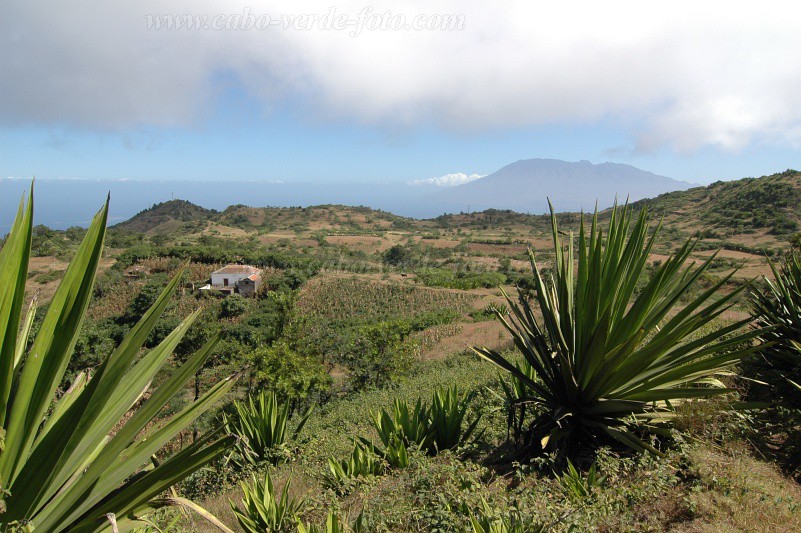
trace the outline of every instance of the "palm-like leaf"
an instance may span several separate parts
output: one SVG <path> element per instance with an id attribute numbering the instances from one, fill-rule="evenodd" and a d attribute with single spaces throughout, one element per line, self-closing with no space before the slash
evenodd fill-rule
<path id="1" fill-rule="evenodd" d="M 23 299 L 32 232 L 32 200 L 25 209 L 22 205 L 14 225 L 0 256 L 0 419 L 6 435 L 5 448 L 0 456 L 0 480 L 8 493 L 6 511 L 0 515 L 0 524 L 21 523 L 43 531 L 96 531 L 108 527 L 107 515 L 114 515 L 118 526 L 133 521 L 153 508 L 151 499 L 225 451 L 235 440 L 213 432 L 156 468 L 144 466 L 156 451 L 220 399 L 232 387 L 233 379 L 224 379 L 189 407 L 156 425 L 151 424 L 160 410 L 200 368 L 215 346 L 214 339 L 178 369 L 118 428 L 120 421 L 142 396 L 198 314 L 191 315 L 155 348 L 140 358 L 140 350 L 179 283 L 180 274 L 174 278 L 155 303 L 90 378 L 80 373 L 69 390 L 54 402 L 57 388 L 61 384 L 90 299 L 94 279 L 102 249 L 109 203 L 97 214 L 52 300 L 29 352 L 23 353 L 29 329 L 27 319 L 20 332 Z"/>
<path id="2" fill-rule="evenodd" d="M 608 436 L 639 450 L 647 447 L 631 430 L 670 413 L 670 403 L 722 393 L 728 391 L 712 378 L 755 348 L 740 348 L 758 334 L 753 331 L 738 334 L 747 319 L 715 330 L 702 329 L 728 309 L 737 291 L 720 296 L 731 273 L 690 301 L 682 310 L 672 312 L 708 267 L 713 258 L 698 266 L 687 263 L 697 240 L 689 239 L 676 254 L 659 267 L 638 295 L 634 291 L 644 271 L 659 228 L 649 237 L 648 215 L 644 209 L 635 220 L 630 207 L 614 207 L 606 236 L 598 226 L 597 212 L 587 233 L 583 215 L 575 251 L 572 235 L 564 246 L 552 207 L 551 214 L 555 258 L 552 277 L 546 282 L 530 249 L 529 253 L 535 279 L 536 303 L 543 316 L 540 321 L 523 293 L 517 302 L 506 296 L 511 315 L 497 314 L 533 372 L 527 373 L 497 352 L 486 348 L 474 348 L 477 353 L 513 375 L 528 390 L 528 396 L 520 400 L 536 404 L 539 413 L 528 429 L 528 441 L 567 455 L 574 445 Z"/>

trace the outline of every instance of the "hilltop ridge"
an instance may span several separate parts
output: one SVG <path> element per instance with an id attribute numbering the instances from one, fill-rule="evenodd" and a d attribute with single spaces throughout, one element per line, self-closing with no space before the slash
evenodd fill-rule
<path id="1" fill-rule="evenodd" d="M 132 232 L 148 233 L 157 230 L 161 232 L 169 232 L 181 228 L 181 223 L 194 222 L 206 220 L 217 212 L 212 209 L 208 209 L 185 200 L 177 199 L 155 204 L 123 222 L 117 224 L 113 227 L 117 229 Z"/>
<path id="2" fill-rule="evenodd" d="M 477 226 L 546 228 L 548 216 L 525 214 L 513 210 L 489 209 L 481 211 L 446 214 L 430 219 L 414 219 L 367 207 L 329 204 L 306 207 L 252 207 L 236 204 L 221 211 L 205 208 L 183 200 L 174 200 L 154 205 L 113 228 L 119 231 L 149 233 L 195 233 L 210 225 L 236 228 L 243 231 L 266 230 L 298 230 L 356 233 L 381 232 L 414 228 L 447 228 Z M 728 181 L 719 181 L 709 185 L 671 192 L 633 202 L 632 206 L 637 209 L 647 206 L 655 215 L 663 216 L 665 226 L 680 236 L 698 233 L 707 238 L 716 239 L 732 244 L 752 247 L 757 244 L 771 248 L 782 247 L 801 227 L 801 173 L 791 169 L 774 175 Z M 558 203 L 554 206 L 566 222 L 578 220 L 577 212 L 566 210 Z M 603 220 L 606 211 L 599 213 Z"/>

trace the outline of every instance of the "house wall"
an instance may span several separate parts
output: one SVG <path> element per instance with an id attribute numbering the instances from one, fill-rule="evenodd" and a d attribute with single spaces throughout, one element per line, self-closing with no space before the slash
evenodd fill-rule
<path id="1" fill-rule="evenodd" d="M 234 287 L 240 280 L 247 278 L 251 274 L 214 274 L 214 272 L 211 276 L 211 284 L 214 286 L 224 286 L 224 278 L 228 278 L 228 286 Z"/>
<path id="2" fill-rule="evenodd" d="M 259 281 L 255 281 L 248 279 L 244 279 L 239 282 L 237 289 L 238 293 L 244 297 L 250 297 L 254 296 L 260 285 Z"/>

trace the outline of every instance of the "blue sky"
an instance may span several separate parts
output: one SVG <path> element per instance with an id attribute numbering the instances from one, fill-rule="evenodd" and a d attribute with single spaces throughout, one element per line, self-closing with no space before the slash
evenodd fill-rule
<path id="1" fill-rule="evenodd" d="M 761 15 L 726 4 L 699 7 L 679 2 L 662 9 L 625 2 L 566 9 L 515 2 L 407 2 L 343 3 L 339 13 L 354 20 L 366 9 L 408 18 L 450 13 L 464 17 L 462 29 L 409 31 L 375 30 L 347 36 L 345 30 L 298 29 L 169 31 L 146 29 L 146 17 L 171 13 L 230 17 L 246 9 L 273 16 L 326 13 L 314 3 L 256 2 L 142 2 L 123 8 L 87 1 L 69 7 L 31 5 L 14 0 L 0 23 L 5 48 L 0 69 L 0 176 L 97 179 L 252 180 L 302 182 L 404 182 L 458 173 L 486 175 L 515 160 L 538 157 L 628 163 L 653 172 L 696 183 L 761 175 L 801 166 L 801 33 L 781 10 L 766 5 Z"/>

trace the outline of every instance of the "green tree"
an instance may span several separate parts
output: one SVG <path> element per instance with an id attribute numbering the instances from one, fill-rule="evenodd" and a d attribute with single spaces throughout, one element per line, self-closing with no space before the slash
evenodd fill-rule
<path id="1" fill-rule="evenodd" d="M 286 341 L 279 341 L 269 347 L 261 348 L 248 355 L 247 360 L 252 364 L 259 387 L 274 391 L 281 398 L 294 401 L 305 401 L 319 397 L 328 391 L 332 381 L 321 362 L 310 356 L 303 356 L 294 351 Z"/>
<path id="2" fill-rule="evenodd" d="M 219 314 L 220 318 L 231 318 L 240 316 L 246 312 L 248 308 L 247 300 L 239 294 L 231 294 L 224 299 L 220 305 L 220 312 Z"/>
<path id="3" fill-rule="evenodd" d="M 411 331 L 408 323 L 401 321 L 385 321 L 360 327 L 355 334 L 354 338 L 343 358 L 348 369 L 351 387 L 356 390 L 374 387 L 384 387 L 409 369 L 413 360 L 415 345 L 406 338 Z"/>
<path id="4" fill-rule="evenodd" d="M 386 264 L 401 268 L 413 268 L 418 263 L 417 258 L 417 254 L 410 247 L 402 245 L 394 245 L 384 253 L 383 259 Z"/>

